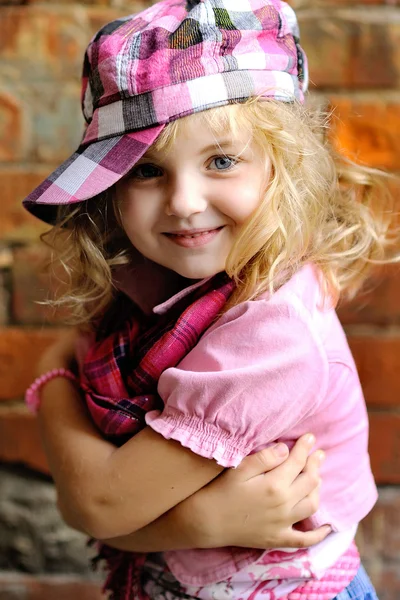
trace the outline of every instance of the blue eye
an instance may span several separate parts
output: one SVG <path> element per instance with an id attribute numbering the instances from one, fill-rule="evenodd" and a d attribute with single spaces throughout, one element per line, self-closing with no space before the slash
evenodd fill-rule
<path id="1" fill-rule="evenodd" d="M 231 169 L 235 165 L 237 161 L 233 158 L 226 156 L 221 156 L 213 159 L 210 165 L 210 168 L 214 163 L 216 170 L 223 171 Z"/>
<path id="2" fill-rule="evenodd" d="M 130 177 L 138 179 L 149 179 L 156 178 L 162 176 L 162 170 L 158 167 L 154 165 L 149 163 L 141 164 L 133 168 L 130 174 Z"/>

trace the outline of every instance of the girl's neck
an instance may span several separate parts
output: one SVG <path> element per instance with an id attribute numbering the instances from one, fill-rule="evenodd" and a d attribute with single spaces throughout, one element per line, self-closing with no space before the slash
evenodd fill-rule
<path id="1" fill-rule="evenodd" d="M 162 303 L 183 289 L 196 283 L 196 280 L 188 279 L 181 276 L 175 272 L 151 261 L 135 250 L 131 255 L 131 260 L 129 264 L 119 267 L 114 272 L 113 279 L 115 287 L 124 293 L 132 300 L 136 303 L 143 312 L 149 314 L 155 306 Z"/>

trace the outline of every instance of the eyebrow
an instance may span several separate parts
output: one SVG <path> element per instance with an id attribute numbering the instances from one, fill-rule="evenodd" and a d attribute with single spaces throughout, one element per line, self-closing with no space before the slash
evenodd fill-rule
<path id="1" fill-rule="evenodd" d="M 217 140 L 213 143 L 203 148 L 199 152 L 199 154 L 205 154 L 212 151 L 219 149 L 223 150 L 225 148 L 233 147 L 235 142 L 234 140 L 227 138 L 219 141 Z M 158 158 L 155 154 L 153 154 L 150 148 L 141 158 L 138 162 L 141 160 L 150 160 Z"/>
<path id="2" fill-rule="evenodd" d="M 200 155 L 216 149 L 222 149 L 227 147 L 231 147 L 234 145 L 234 141 L 231 139 L 223 139 L 207 146 L 200 151 Z"/>

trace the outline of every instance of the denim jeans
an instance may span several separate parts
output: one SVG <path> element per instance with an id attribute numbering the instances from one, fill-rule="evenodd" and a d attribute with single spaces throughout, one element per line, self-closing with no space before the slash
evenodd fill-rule
<path id="1" fill-rule="evenodd" d="M 336 596 L 335 600 L 378 600 L 375 590 L 370 580 L 363 567 L 361 566 L 356 576 L 346 589 L 337 596 Z"/>

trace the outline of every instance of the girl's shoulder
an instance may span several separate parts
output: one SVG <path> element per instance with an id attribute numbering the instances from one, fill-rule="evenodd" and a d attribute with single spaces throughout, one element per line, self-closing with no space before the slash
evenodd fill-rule
<path id="1" fill-rule="evenodd" d="M 233 336 L 245 337 L 257 346 L 262 345 L 273 336 L 277 344 L 281 340 L 288 345 L 297 345 L 301 338 L 301 345 L 304 349 L 308 346 L 321 355 L 325 361 L 330 347 L 334 342 L 336 346 L 346 346 L 343 330 L 332 304 L 328 303 L 324 297 L 320 274 L 317 268 L 311 264 L 306 264 L 288 281 L 272 294 L 265 292 L 255 299 L 242 302 L 226 311 L 205 333 L 205 337 L 211 336 L 215 339 L 219 335 L 225 337 L 227 331 Z"/>
<path id="2" fill-rule="evenodd" d="M 283 306 L 294 307 L 302 306 L 310 313 L 332 310 L 332 305 L 327 302 L 324 296 L 322 281 L 322 275 L 317 266 L 311 263 L 307 263 L 301 268 L 285 283 L 280 287 L 271 295 L 268 291 L 260 295 L 255 301 L 260 301 Z"/>
<path id="3" fill-rule="evenodd" d="M 313 328 L 315 324 L 322 318 L 327 317 L 329 313 L 335 312 L 332 307 L 325 301 L 321 281 L 321 277 L 317 267 L 312 264 L 306 264 L 285 283 L 272 294 L 268 291 L 261 294 L 255 299 L 244 301 L 228 310 L 216 324 L 222 324 L 229 321 L 240 321 L 255 325 L 268 327 L 272 320 L 278 319 L 283 326 L 284 322 L 289 326 L 298 320 L 302 321 Z"/>

